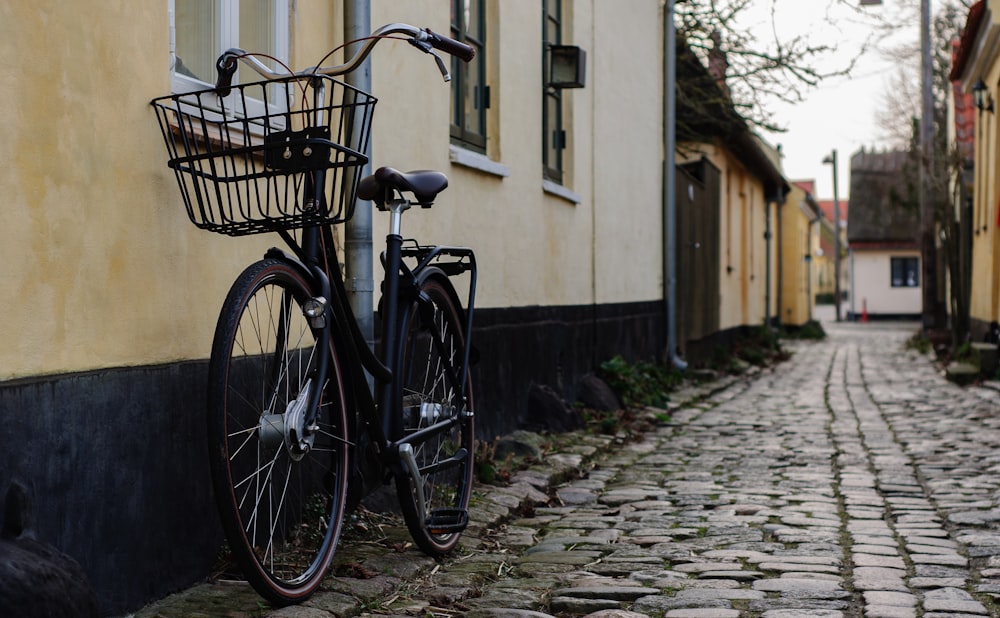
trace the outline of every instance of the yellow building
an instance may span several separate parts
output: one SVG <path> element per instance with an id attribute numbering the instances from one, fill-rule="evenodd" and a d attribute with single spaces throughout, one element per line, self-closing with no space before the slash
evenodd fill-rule
<path id="1" fill-rule="evenodd" d="M 816 257 L 820 246 L 820 225 L 822 214 L 813 196 L 794 181 L 785 203 L 781 209 L 780 243 L 781 247 L 780 265 L 781 269 L 781 324 L 788 326 L 801 326 L 812 320 L 816 294 L 818 290 Z"/>
<path id="2" fill-rule="evenodd" d="M 157 0 L 146 2 L 15 0 L 0 5 L 0 97 L 3 105 L 0 180 L 7 216 L 0 238 L 7 288 L 0 355 L 0 409 L 6 429 L 0 461 L 4 481 L 19 477 L 35 490 L 37 533 L 80 561 L 97 588 L 104 612 L 121 614 L 151 596 L 186 584 L 209 572 L 220 537 L 205 463 L 204 410 L 205 369 L 219 308 L 234 277 L 278 240 L 266 237 L 227 238 L 194 229 L 185 215 L 149 100 L 209 81 L 215 56 L 230 45 L 260 49 L 299 69 L 313 65 L 345 38 L 341 4 L 319 0 Z M 371 58 L 372 89 L 378 98 L 372 151 L 375 165 L 443 170 L 452 182 L 433 209 L 408 213 L 404 233 L 428 242 L 471 245 L 480 259 L 477 410 L 483 435 L 512 430 L 527 413 L 527 394 L 532 382 L 549 385 L 572 399 L 578 377 L 615 353 L 655 359 L 664 350 L 662 173 L 663 11 L 658 0 L 635 0 L 625 12 L 611 2 L 462 0 L 463 24 L 454 24 L 449 2 L 371 2 L 371 26 L 402 20 L 447 34 L 454 25 L 481 44 L 479 63 L 446 85 L 432 60 L 404 42 L 383 42 Z M 587 53 L 584 88 L 556 90 L 545 84 L 544 51 L 548 43 L 575 44 Z M 387 223 L 375 212 L 372 258 L 377 270 L 377 251 Z"/>
<path id="3" fill-rule="evenodd" d="M 38 535 L 79 560 L 97 588 L 104 612 L 122 614 L 148 599 L 196 580 L 210 570 L 220 538 L 204 452 L 205 373 L 218 311 L 238 272 L 280 241 L 265 235 L 230 238 L 199 231 L 187 219 L 149 101 L 164 94 L 207 85 L 217 53 L 232 46 L 260 49 L 296 69 L 314 65 L 346 38 L 342 3 L 319 0 L 153 0 L 142 2 L 11 0 L 0 5 L 1 188 L 8 217 L 0 230 L 0 249 L 8 293 L 0 335 L 0 410 L 6 430 L 0 454 L 1 481 L 19 477 L 34 488 Z M 430 243 L 470 245 L 476 250 L 480 269 L 476 336 L 482 359 L 477 369 L 477 425 L 486 438 L 516 428 L 527 416 L 530 385 L 546 384 L 572 400 L 578 378 L 614 354 L 660 359 L 666 346 L 664 303 L 663 97 L 664 13 L 660 0 L 631 0 L 627 12 L 613 2 L 460 0 L 456 13 L 444 1 L 371 1 L 371 26 L 400 21 L 466 37 L 479 45 L 479 63 L 458 70 L 451 85 L 444 83 L 433 61 L 400 40 L 381 43 L 371 58 L 372 89 L 377 98 L 372 153 L 375 166 L 444 170 L 451 184 L 432 209 L 408 212 L 403 233 Z M 716 313 L 698 341 L 762 324 L 779 314 L 778 245 L 766 232 L 775 229 L 784 180 L 764 148 L 747 134 L 739 145 L 706 138 L 700 151 L 720 173 L 713 290 L 689 310 Z M 551 88 L 545 69 L 549 44 L 574 45 L 587 52 L 582 88 Z M 371 257 L 378 278 L 378 251 L 388 223 L 375 211 Z M 358 281 L 353 287 L 378 289 L 377 281 Z"/>
<path id="4" fill-rule="evenodd" d="M 752 133 L 746 123 L 733 110 L 724 75 L 716 74 L 726 63 L 720 62 L 709 68 L 681 41 L 678 47 L 678 166 L 684 172 L 677 185 L 678 236 L 677 243 L 678 291 L 678 345 L 694 361 L 706 359 L 719 347 L 725 347 L 746 330 L 780 322 L 779 209 L 789 189 L 782 173 L 779 153 Z"/>
<path id="5" fill-rule="evenodd" d="M 963 93 L 971 93 L 978 97 L 973 155 L 975 168 L 972 186 L 971 240 L 971 274 L 969 278 L 970 308 L 970 328 L 973 340 L 981 340 L 990 328 L 990 324 L 1000 321 L 1000 217 L 998 202 L 1000 198 L 1000 179 L 997 175 L 997 163 L 1000 158 L 1000 126 L 997 121 L 996 107 L 1000 90 L 1000 59 L 996 54 L 996 45 L 1000 38 L 1000 0 L 980 0 L 972 5 L 950 75 Z"/>

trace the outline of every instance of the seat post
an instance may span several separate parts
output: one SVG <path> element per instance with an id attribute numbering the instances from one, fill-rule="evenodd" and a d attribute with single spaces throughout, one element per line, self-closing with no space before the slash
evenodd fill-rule
<path id="1" fill-rule="evenodd" d="M 390 234 L 395 235 L 401 235 L 401 222 L 402 214 L 411 207 L 411 201 L 402 198 L 392 200 L 386 205 L 390 213 Z"/>

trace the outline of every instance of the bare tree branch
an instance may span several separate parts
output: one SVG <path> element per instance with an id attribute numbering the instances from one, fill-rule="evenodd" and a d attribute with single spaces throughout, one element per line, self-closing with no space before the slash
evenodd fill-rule
<path id="1" fill-rule="evenodd" d="M 713 55 L 724 57 L 726 81 L 732 101 L 748 124 L 771 130 L 780 130 L 772 116 L 772 106 L 781 103 L 798 103 L 825 79 L 849 75 L 861 57 L 897 25 L 877 12 L 864 10 L 853 0 L 808 0 L 819 5 L 815 11 L 823 27 L 809 30 L 780 23 L 783 16 L 782 9 L 805 0 L 687 0 L 676 3 L 675 22 L 679 33 L 706 66 L 711 66 Z M 868 32 L 858 50 L 844 58 L 838 59 L 837 53 L 844 37 L 836 36 L 846 28 Z M 765 14 L 761 14 L 761 2 L 767 2 Z M 817 30 L 826 33 L 826 37 L 817 39 Z M 900 0 L 911 3 L 918 0 Z"/>

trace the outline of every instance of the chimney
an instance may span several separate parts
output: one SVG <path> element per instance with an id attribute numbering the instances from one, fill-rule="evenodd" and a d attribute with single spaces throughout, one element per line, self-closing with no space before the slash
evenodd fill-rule
<path id="1" fill-rule="evenodd" d="M 729 65 L 726 53 L 722 47 L 722 35 L 717 29 L 711 33 L 710 38 L 713 44 L 712 48 L 708 53 L 709 71 L 710 75 L 714 78 L 724 93 L 729 96 L 730 92 L 726 80 L 726 75 Z"/>

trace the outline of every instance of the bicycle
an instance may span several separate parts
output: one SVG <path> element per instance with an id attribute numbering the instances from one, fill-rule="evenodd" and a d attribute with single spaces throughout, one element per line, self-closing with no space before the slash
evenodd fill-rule
<path id="1" fill-rule="evenodd" d="M 317 590 L 332 562 L 347 507 L 375 487 L 394 482 L 404 520 L 418 548 L 435 557 L 452 551 L 467 525 L 474 459 L 474 420 L 470 344 L 477 270 L 473 251 L 465 247 L 423 245 L 400 236 L 402 214 L 415 204 L 428 209 L 448 184 L 444 173 L 429 171 L 402 173 L 386 166 L 362 180 L 375 97 L 333 78 L 355 70 L 381 39 L 401 37 L 434 58 L 446 81 L 449 73 L 436 49 L 469 62 L 476 50 L 451 38 L 405 24 L 390 24 L 375 31 L 345 64 L 280 75 L 243 50 L 231 49 L 218 59 L 219 81 L 215 88 L 157 98 L 152 101 L 190 220 L 199 228 L 234 236 L 274 231 L 288 249 L 273 248 L 236 278 L 221 309 L 210 356 L 207 403 L 211 471 L 220 517 L 231 550 L 249 583 L 268 601 L 282 606 L 303 601 Z M 332 228 L 352 217 L 356 197 L 374 202 L 378 209 L 389 213 L 380 308 L 381 337 L 378 354 L 365 341 L 350 307 Z M 265 78 L 250 84 L 231 84 L 239 60 Z M 464 273 L 469 282 L 464 311 L 452 279 Z"/>

